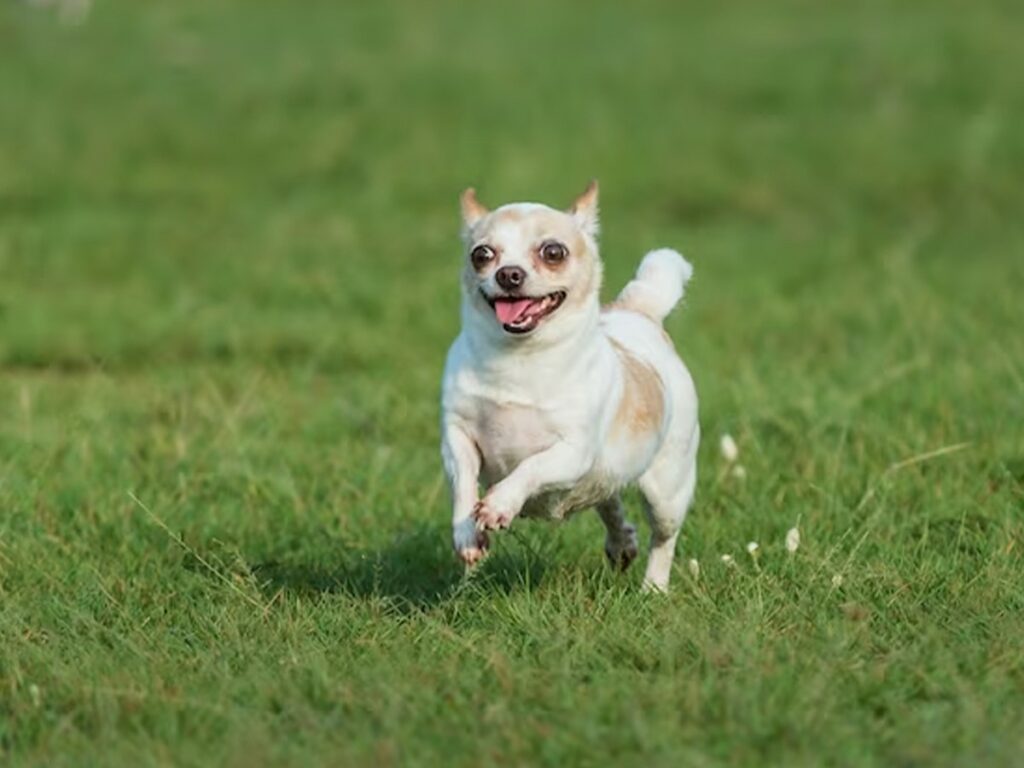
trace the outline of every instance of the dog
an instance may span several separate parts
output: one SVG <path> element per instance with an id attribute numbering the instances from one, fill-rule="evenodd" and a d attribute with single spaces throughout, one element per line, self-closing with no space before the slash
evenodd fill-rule
<path id="1" fill-rule="evenodd" d="M 460 196 L 465 261 L 462 272 L 461 331 L 448 352 L 442 382 L 442 457 L 452 496 L 453 549 L 471 567 L 487 555 L 492 532 L 506 528 L 520 515 L 562 519 L 576 511 L 594 506 L 606 528 L 605 553 L 612 566 L 625 570 L 638 555 L 637 531 L 625 518 L 620 492 L 631 483 L 639 484 L 652 533 L 643 585 L 646 590 L 667 591 L 677 538 L 694 495 L 699 431 L 696 386 L 661 323 L 682 297 L 693 268 L 676 250 L 658 249 L 645 255 L 636 275 L 611 305 L 600 306 L 602 267 L 598 249 L 598 184 L 594 180 L 566 212 L 536 203 L 512 203 L 488 211 L 471 187 Z M 480 499 L 480 482 L 488 489 Z"/>

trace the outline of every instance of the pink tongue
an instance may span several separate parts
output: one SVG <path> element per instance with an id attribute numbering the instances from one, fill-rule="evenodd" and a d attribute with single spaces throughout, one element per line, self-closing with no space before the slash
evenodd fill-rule
<path id="1" fill-rule="evenodd" d="M 500 322 L 504 325 L 512 324 L 520 318 L 535 301 L 531 299 L 526 299 L 508 300 L 500 299 L 495 301 L 495 312 Z"/>

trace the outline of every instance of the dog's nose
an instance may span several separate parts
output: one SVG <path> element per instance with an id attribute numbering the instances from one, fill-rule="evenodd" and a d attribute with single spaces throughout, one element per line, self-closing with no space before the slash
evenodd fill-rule
<path id="1" fill-rule="evenodd" d="M 515 266 L 506 266 L 498 269 L 495 275 L 495 279 L 501 288 L 510 291 L 515 290 L 521 287 L 525 281 L 526 277 L 526 271 L 522 268 Z"/>

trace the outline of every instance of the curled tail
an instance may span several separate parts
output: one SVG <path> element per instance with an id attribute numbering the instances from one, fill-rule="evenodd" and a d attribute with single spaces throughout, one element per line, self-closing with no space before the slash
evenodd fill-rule
<path id="1" fill-rule="evenodd" d="M 627 284 L 615 302 L 615 306 L 641 313 L 660 323 L 682 298 L 685 286 L 692 276 L 693 267 L 684 257 L 675 250 L 664 248 L 647 253 L 641 263 L 635 278 Z"/>

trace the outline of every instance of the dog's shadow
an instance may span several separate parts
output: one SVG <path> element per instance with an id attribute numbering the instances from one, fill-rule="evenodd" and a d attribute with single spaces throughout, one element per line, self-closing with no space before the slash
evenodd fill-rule
<path id="1" fill-rule="evenodd" d="M 249 565 L 250 570 L 262 590 L 269 595 L 279 592 L 306 595 L 344 594 L 363 600 L 386 598 L 397 610 L 412 611 L 435 606 L 469 589 L 476 593 L 508 593 L 521 588 L 532 588 L 543 580 L 545 573 L 545 558 L 524 539 L 503 540 L 501 550 L 494 552 L 469 575 L 450 549 L 447 529 L 422 525 L 396 537 L 385 546 L 375 549 L 357 549 L 341 546 L 328 556 L 311 561 L 308 556 L 292 558 L 287 555 Z"/>

